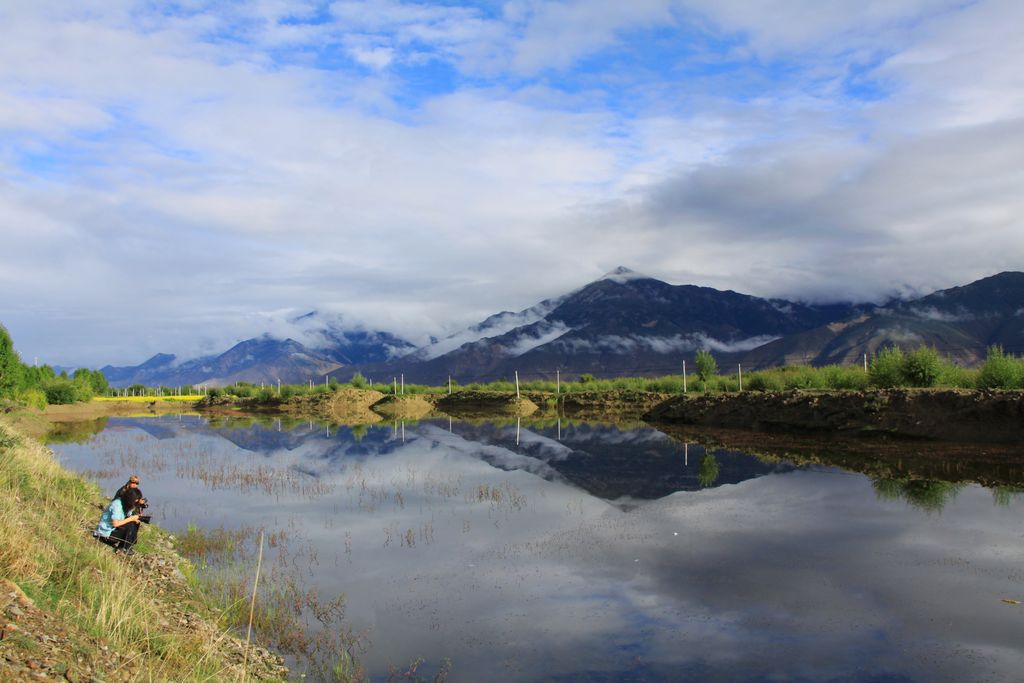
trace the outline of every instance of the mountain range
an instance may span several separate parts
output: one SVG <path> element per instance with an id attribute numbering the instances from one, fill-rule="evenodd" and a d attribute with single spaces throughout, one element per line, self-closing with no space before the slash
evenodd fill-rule
<path id="1" fill-rule="evenodd" d="M 101 368 L 112 385 L 230 384 L 235 381 L 297 383 L 328 376 L 346 382 L 356 371 L 376 381 L 388 382 L 402 374 L 407 382 L 438 384 L 451 377 L 462 383 L 508 379 L 517 371 L 521 378 L 571 378 L 587 373 L 602 377 L 676 374 L 701 348 L 713 352 L 723 369 L 739 363 L 752 370 L 783 364 L 853 363 L 889 344 L 909 348 L 926 344 L 968 366 L 978 363 L 992 343 L 1017 354 L 1024 350 L 1024 272 L 1007 272 L 915 299 L 878 305 L 867 303 L 811 304 L 688 285 L 672 285 L 621 267 L 584 287 L 517 312 L 503 311 L 455 334 L 419 347 L 386 332 L 343 329 L 326 323 L 312 345 L 266 336 L 243 341 L 222 354 L 179 363 L 173 355 L 160 353 L 139 366 Z"/>

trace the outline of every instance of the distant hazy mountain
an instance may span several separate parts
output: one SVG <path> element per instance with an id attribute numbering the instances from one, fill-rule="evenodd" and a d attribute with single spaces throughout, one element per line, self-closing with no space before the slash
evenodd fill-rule
<path id="1" fill-rule="evenodd" d="M 168 354 L 158 354 L 139 366 L 131 367 L 105 367 L 100 369 L 113 386 L 125 386 L 137 383 L 152 386 L 164 385 L 171 386 L 205 384 L 211 386 L 220 386 L 239 381 L 276 383 L 278 378 L 285 383 L 304 382 L 311 378 L 321 380 L 325 374 L 340 367 L 339 363 L 319 353 L 311 351 L 292 339 L 276 340 L 265 336 L 241 342 L 222 354 L 203 357 L 175 364 L 175 356 Z"/>
<path id="2" fill-rule="evenodd" d="M 137 383 L 152 386 L 206 385 L 221 386 L 239 381 L 275 383 L 280 379 L 283 383 L 303 383 L 311 379 L 320 383 L 326 374 L 348 365 L 382 362 L 414 350 L 414 345 L 387 332 L 341 329 L 331 323 L 318 320 L 315 334 L 309 334 L 316 343 L 316 349 L 292 339 L 279 340 L 266 335 L 240 342 L 226 352 L 177 363 L 175 355 L 160 353 L 138 366 L 100 368 L 112 386 L 121 387 Z M 309 324 L 318 314 L 313 312 L 291 322 Z"/>
<path id="3" fill-rule="evenodd" d="M 968 366 L 981 362 L 989 345 L 1000 344 L 1007 352 L 1024 353 L 1024 272 L 1004 272 L 964 286 L 944 290 L 910 301 L 892 303 L 871 313 L 778 339 L 744 355 L 744 362 L 752 368 L 798 363 L 818 365 L 855 362 L 866 353 L 873 354 L 881 347 L 894 345 L 906 348 L 928 345 Z"/>

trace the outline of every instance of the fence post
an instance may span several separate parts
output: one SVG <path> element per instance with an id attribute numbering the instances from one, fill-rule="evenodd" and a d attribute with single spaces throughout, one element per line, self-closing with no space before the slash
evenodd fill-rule
<path id="1" fill-rule="evenodd" d="M 742 368 L 741 364 L 738 364 L 738 373 L 739 387 L 739 391 L 742 391 Z"/>
<path id="2" fill-rule="evenodd" d="M 864 371 L 866 375 L 868 372 L 868 368 L 867 353 L 863 353 L 863 361 Z"/>
<path id="3" fill-rule="evenodd" d="M 448 379 L 448 394 L 451 395 L 452 393 L 452 384 L 451 377 L 449 374 Z"/>
<path id="4" fill-rule="evenodd" d="M 516 394 L 518 401 L 520 398 L 520 388 L 519 384 L 518 371 L 515 371 Z"/>
<path id="5" fill-rule="evenodd" d="M 556 395 L 560 394 L 560 374 L 558 369 L 556 369 Z"/>
<path id="6" fill-rule="evenodd" d="M 397 378 L 393 378 L 394 387 L 393 389 L 394 395 L 398 396 L 398 393 Z"/>
<path id="7" fill-rule="evenodd" d="M 687 386 L 686 367 L 686 363 L 684 359 L 682 363 L 683 385 L 683 390 L 684 394 L 687 393 Z"/>

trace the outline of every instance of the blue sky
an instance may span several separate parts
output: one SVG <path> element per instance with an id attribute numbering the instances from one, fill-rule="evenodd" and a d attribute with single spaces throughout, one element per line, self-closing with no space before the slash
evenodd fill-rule
<path id="1" fill-rule="evenodd" d="M 858 2 L 698 0 L 450 2 L 375 2 L 47 0 L 0 5 L 0 285 L 6 293 L 0 314 L 23 357 L 59 364 L 134 364 L 161 350 L 186 356 L 217 351 L 265 331 L 288 336 L 290 317 L 312 309 L 333 312 L 351 325 L 390 330 L 417 341 L 566 292 L 621 264 L 672 282 L 803 299 L 876 299 L 961 284 L 1003 270 L 1020 270 L 1023 251 L 1024 51 L 1016 28 L 1024 24 L 1024 5 L 1006 0 L 871 0 Z"/>

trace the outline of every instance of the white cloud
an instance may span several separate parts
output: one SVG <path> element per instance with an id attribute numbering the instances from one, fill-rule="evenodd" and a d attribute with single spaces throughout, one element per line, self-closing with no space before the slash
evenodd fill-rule
<path id="1" fill-rule="evenodd" d="M 560 322 L 546 322 L 528 333 L 524 332 L 519 334 L 512 344 L 505 346 L 505 353 L 512 357 L 518 357 L 534 349 L 549 343 L 570 332 L 571 328 Z"/>
<path id="2" fill-rule="evenodd" d="M 0 175 L 1 285 L 19 293 L 0 310 L 22 352 L 54 362 L 124 363 L 159 351 L 204 352 L 261 332 L 251 311 L 337 310 L 350 319 L 419 339 L 568 291 L 624 262 L 664 279 L 782 297 L 870 298 L 955 285 L 1001 270 L 1017 270 L 1024 247 L 1019 159 L 1024 155 L 1024 92 L 1019 3 L 990 0 L 965 5 L 911 0 L 823 6 L 801 0 L 751 3 L 654 0 L 637 3 L 513 2 L 499 12 L 452 4 L 337 2 L 322 14 L 313 2 L 244 2 L 163 13 L 131 2 L 53 2 L 0 7 Z M 660 34 L 676 49 L 655 66 L 640 58 Z M 876 101 L 850 96 L 851 81 L 879 89 Z M 417 86 L 436 71 L 442 85 Z"/>
<path id="3" fill-rule="evenodd" d="M 708 350 L 726 353 L 751 350 L 779 338 L 774 336 L 764 335 L 729 341 L 721 340 L 701 334 L 695 335 L 676 335 L 669 337 L 656 337 L 633 335 L 605 335 L 594 340 L 574 339 L 563 339 L 553 343 L 561 349 L 570 353 L 612 353 L 624 355 L 645 351 L 661 354 L 669 354 L 689 352 L 699 350 Z"/>

